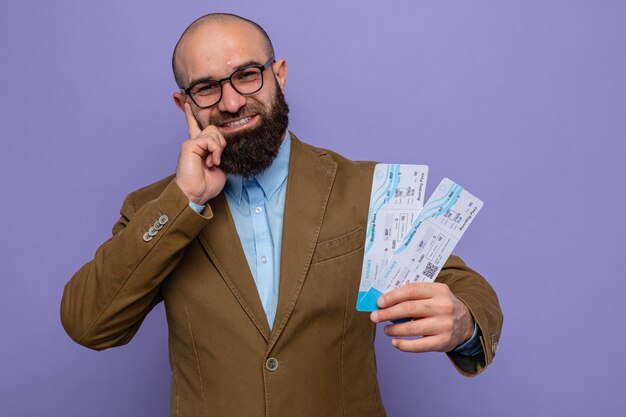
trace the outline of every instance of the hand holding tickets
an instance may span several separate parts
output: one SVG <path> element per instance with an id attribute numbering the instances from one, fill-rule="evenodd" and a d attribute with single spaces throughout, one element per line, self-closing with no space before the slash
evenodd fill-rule
<path id="1" fill-rule="evenodd" d="M 400 323 L 387 325 L 384 329 L 385 335 L 393 337 L 392 345 L 402 351 L 411 352 L 424 352 L 431 351 L 448 352 L 469 339 L 473 333 L 473 319 L 467 307 L 454 296 L 446 284 L 425 282 L 417 282 L 402 286 L 381 296 L 378 302 L 380 309 L 372 312 L 371 318 L 376 323 L 410 318 L 415 320 L 404 320 Z"/>
<path id="2" fill-rule="evenodd" d="M 433 282 L 454 248 L 483 205 L 482 201 L 472 195 L 450 179 L 444 178 L 426 204 L 422 206 L 428 167 L 420 165 L 379 164 L 375 168 L 371 195 L 360 289 L 357 301 L 357 311 L 372 311 L 372 320 L 376 322 L 413 318 L 421 320 L 386 326 L 385 331 L 387 335 L 401 337 L 429 336 L 416 339 L 394 339 L 392 344 L 399 349 L 406 351 L 448 351 L 471 337 L 473 328 L 471 315 L 465 305 L 453 295 L 447 285 Z"/>
<path id="3" fill-rule="evenodd" d="M 190 200 L 197 204 L 203 205 L 218 194 L 223 189 L 226 179 L 226 173 L 219 168 L 221 154 L 226 144 L 224 137 L 216 126 L 209 125 L 205 129 L 201 129 L 194 116 L 188 103 L 184 103 L 184 109 L 189 130 L 189 140 L 183 142 L 176 172 L 176 183 Z"/>

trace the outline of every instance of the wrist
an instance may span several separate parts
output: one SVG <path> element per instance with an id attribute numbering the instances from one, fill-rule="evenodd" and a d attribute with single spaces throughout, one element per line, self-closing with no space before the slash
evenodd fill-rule
<path id="1" fill-rule="evenodd" d="M 452 351 L 465 356 L 475 356 L 483 351 L 480 339 L 481 332 L 477 322 L 474 321 L 473 328 L 473 332 L 471 337 L 463 343 L 457 346 Z"/>
<path id="2" fill-rule="evenodd" d="M 475 321 L 472 316 L 468 311 L 465 330 L 462 341 L 466 341 L 468 340 L 474 335 L 475 331 L 476 325 Z"/>
<path id="3" fill-rule="evenodd" d="M 205 205 L 206 201 L 203 200 L 202 196 L 195 193 L 189 191 L 187 186 L 183 183 L 182 185 L 177 176 L 174 180 L 180 189 L 185 195 L 187 197 L 188 201 L 198 205 L 203 206 Z"/>

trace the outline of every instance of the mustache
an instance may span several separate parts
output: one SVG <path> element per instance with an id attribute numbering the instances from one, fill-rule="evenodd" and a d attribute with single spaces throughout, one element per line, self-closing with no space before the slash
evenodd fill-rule
<path id="1" fill-rule="evenodd" d="M 264 115 L 264 110 L 262 106 L 256 103 L 248 103 L 241 107 L 238 111 L 234 113 L 228 112 L 219 112 L 211 116 L 209 120 L 209 125 L 220 126 L 231 121 L 256 114 Z"/>

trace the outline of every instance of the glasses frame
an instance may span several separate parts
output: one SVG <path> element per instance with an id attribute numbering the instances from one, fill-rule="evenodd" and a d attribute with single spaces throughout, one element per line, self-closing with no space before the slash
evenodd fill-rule
<path id="1" fill-rule="evenodd" d="M 223 95 L 223 88 L 222 84 L 227 81 L 228 81 L 233 89 L 240 95 L 248 95 L 255 94 L 263 88 L 264 84 L 264 72 L 269 66 L 275 62 L 275 58 L 273 55 L 264 65 L 248 65 L 237 69 L 228 77 L 216 80 L 208 79 L 200 80 L 192 84 L 187 89 L 181 89 L 181 92 L 190 97 L 191 99 L 198 108 L 204 109 L 212 107 L 219 103 Z M 256 68 L 260 70 L 261 74 L 261 84 L 259 88 L 253 92 L 243 93 L 239 91 L 232 81 L 232 77 L 237 73 L 248 68 Z M 198 84 L 207 82 L 209 81 L 214 81 L 218 83 L 220 87 L 220 92 L 219 99 L 214 103 L 208 106 L 200 106 L 195 100 L 190 91 Z"/>

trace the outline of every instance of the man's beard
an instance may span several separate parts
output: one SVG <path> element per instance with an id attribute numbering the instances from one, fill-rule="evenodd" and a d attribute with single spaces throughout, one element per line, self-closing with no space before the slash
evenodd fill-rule
<path id="1" fill-rule="evenodd" d="M 275 83 L 276 93 L 273 98 L 269 111 L 256 101 L 251 101 L 240 109 L 237 113 L 221 113 L 210 119 L 210 124 L 218 126 L 228 121 L 252 114 L 258 114 L 261 123 L 256 127 L 239 132 L 224 135 L 226 145 L 221 156 L 220 168 L 227 173 L 235 174 L 247 177 L 252 177 L 262 172 L 269 167 L 277 155 L 288 125 L 288 118 L 289 108 L 285 100 L 284 96 L 277 83 Z"/>

